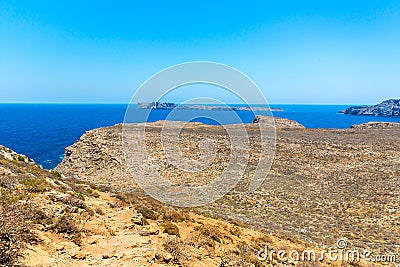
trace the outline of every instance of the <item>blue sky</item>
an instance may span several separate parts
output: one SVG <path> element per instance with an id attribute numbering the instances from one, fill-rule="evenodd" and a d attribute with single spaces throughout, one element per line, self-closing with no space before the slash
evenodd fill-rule
<path id="1" fill-rule="evenodd" d="M 189 61 L 214 61 L 227 64 L 242 71 L 257 83 L 270 103 L 358 103 L 373 104 L 388 98 L 400 98 L 400 1 L 225 1 L 28 1 L 0 1 L 0 102 L 94 102 L 127 103 L 137 88 L 154 73 L 172 65 Z M 227 102 L 236 101 L 228 95 L 208 88 L 197 93 L 189 90 L 174 94 L 173 100 L 182 101 L 195 95 L 209 96 L 210 92 Z"/>

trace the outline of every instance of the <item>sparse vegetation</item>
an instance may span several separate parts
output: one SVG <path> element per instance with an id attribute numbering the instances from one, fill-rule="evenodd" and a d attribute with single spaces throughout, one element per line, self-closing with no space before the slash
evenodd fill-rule
<path id="1" fill-rule="evenodd" d="M 111 248 L 122 250 L 130 257 L 134 253 L 142 252 L 146 264 L 150 261 L 162 264 L 189 266 L 205 261 L 217 263 L 221 266 L 266 266 L 256 258 L 256 252 L 266 244 L 271 248 L 289 250 L 294 246 L 301 251 L 309 246 L 298 239 L 276 234 L 272 235 L 267 232 L 251 231 L 235 219 L 231 221 L 234 225 L 228 223 L 189 213 L 189 210 L 166 206 L 138 191 L 127 193 L 99 192 L 101 187 L 84 183 L 76 179 L 61 179 L 55 175 L 25 162 L 3 160 L 0 154 L 0 166 L 14 174 L 9 176 L 6 170 L 0 179 L 0 265 L 24 264 L 23 255 L 28 245 L 34 245 L 39 241 L 34 231 L 44 235 L 43 243 L 48 250 L 50 259 L 64 254 L 77 266 L 91 258 L 82 259 L 74 258 L 77 248 L 72 242 L 81 246 L 79 257 L 85 258 L 86 249 L 91 246 L 92 258 L 98 259 L 98 265 L 105 264 L 102 260 L 119 262 L 119 256 L 103 257 L 102 253 L 92 249 L 98 244 L 102 246 L 109 242 Z M 35 179 L 45 181 L 48 191 L 34 189 L 38 186 Z M 132 216 L 139 213 L 143 216 L 143 224 L 133 223 Z M 54 238 L 54 244 L 47 241 L 49 237 Z M 151 258 L 156 248 L 156 258 Z M 253 203 L 248 199 L 249 208 Z M 271 220 L 276 219 L 271 212 Z M 134 244 L 126 244 L 134 239 Z M 358 266 L 355 262 L 348 266 Z M 37 257 L 30 254 L 27 258 Z M 135 252 L 133 251 L 131 246 L 135 246 Z M 327 266 L 324 262 L 320 266 Z M 53 254 L 57 249 L 57 255 Z"/>
<path id="2" fill-rule="evenodd" d="M 47 182 L 44 179 L 40 178 L 27 178 L 20 181 L 21 184 L 27 186 L 27 190 L 30 192 L 43 192 L 48 190 L 49 186 Z"/>
<path id="3" fill-rule="evenodd" d="M 194 230 L 199 231 L 202 235 L 207 236 L 214 240 L 215 241 L 220 243 L 221 241 L 222 235 L 218 227 L 213 225 L 205 224 L 207 225 L 196 226 L 194 229 Z"/>
<path id="4" fill-rule="evenodd" d="M 180 259 L 184 258 L 183 252 L 184 250 L 184 246 L 182 242 L 179 237 L 175 236 L 176 237 L 168 238 L 167 240 L 164 244 L 164 249 L 172 255 L 174 261 L 179 262 Z"/>
<path id="5" fill-rule="evenodd" d="M 163 224 L 164 232 L 169 234 L 170 235 L 175 235 L 179 237 L 180 236 L 179 229 L 176 225 L 168 221 Z"/>
<path id="6" fill-rule="evenodd" d="M 54 176 L 58 178 L 61 178 L 62 177 L 61 173 L 60 173 L 56 170 L 51 170 L 50 173 Z"/>
<path id="7" fill-rule="evenodd" d="M 137 206 L 136 209 L 138 212 L 142 214 L 144 218 L 152 220 L 157 220 L 159 216 L 159 214 L 151 209 L 144 206 Z"/>
<path id="8" fill-rule="evenodd" d="M 20 197 L 9 191 L 1 189 L 0 194 L 0 265 L 12 266 L 18 263 L 23 257 L 23 252 L 29 243 L 35 243 L 38 241 L 37 237 L 32 230 L 32 227 L 27 220 L 27 214 L 28 206 L 17 201 Z"/>
<path id="9" fill-rule="evenodd" d="M 67 215 L 63 215 L 57 220 L 54 226 L 54 230 L 55 229 L 57 233 L 63 233 L 68 235 L 73 241 L 75 243 L 80 246 L 81 240 L 81 232 L 76 226 L 72 218 L 71 218 Z"/>
<path id="10" fill-rule="evenodd" d="M 36 224 L 40 224 L 46 226 L 52 224 L 52 218 L 45 213 L 44 211 L 39 208 L 31 208 L 29 212 L 29 217 L 35 225 Z"/>
<path id="11" fill-rule="evenodd" d="M 187 212 L 184 212 L 178 209 L 169 207 L 165 207 L 162 209 L 161 210 L 163 214 L 163 219 L 168 221 L 177 222 L 181 222 L 185 221 L 190 220 L 190 217 Z"/>
<path id="12" fill-rule="evenodd" d="M 87 208 L 86 207 L 86 205 L 83 199 L 78 197 L 74 194 L 75 195 L 69 195 L 65 198 L 62 199 L 63 203 L 64 203 L 73 207 L 75 207 L 83 209 Z"/>
<path id="13" fill-rule="evenodd" d="M 220 267 L 234 267 L 239 266 L 243 267 L 252 266 L 259 267 L 263 266 L 261 261 L 258 259 L 256 255 L 257 251 L 251 246 L 243 242 L 237 244 L 235 248 L 228 250 L 224 252 L 221 259 L 221 263 Z"/>
<path id="14" fill-rule="evenodd" d="M 237 237 L 240 237 L 241 233 L 242 235 L 240 228 L 235 226 L 233 228 L 232 226 L 229 230 L 231 234 Z"/>

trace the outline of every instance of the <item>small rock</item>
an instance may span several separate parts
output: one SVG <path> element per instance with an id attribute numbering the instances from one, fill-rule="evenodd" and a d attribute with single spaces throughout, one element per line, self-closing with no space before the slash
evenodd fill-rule
<path id="1" fill-rule="evenodd" d="M 116 252 L 115 250 L 110 250 L 108 251 L 102 255 L 102 257 L 103 259 L 107 259 L 111 258 L 115 256 Z"/>
<path id="2" fill-rule="evenodd" d="M 65 249 L 64 245 L 62 244 L 55 244 L 55 248 L 57 251 L 61 251 Z"/>
<path id="3" fill-rule="evenodd" d="M 92 237 L 88 239 L 87 242 L 87 243 L 91 245 L 91 244 L 95 244 L 96 243 L 100 240 L 99 239 L 98 237 Z"/>
<path id="4" fill-rule="evenodd" d="M 143 216 L 142 214 L 137 212 L 138 211 L 135 211 L 132 216 L 131 221 L 135 224 L 139 225 L 143 225 Z"/>
<path id="5" fill-rule="evenodd" d="M 156 250 L 152 248 L 145 248 L 143 253 L 143 257 L 147 259 L 147 261 L 151 261 L 155 259 L 156 255 Z"/>
<path id="6" fill-rule="evenodd" d="M 136 233 L 141 236 L 142 236 L 158 235 L 159 234 L 159 230 L 158 229 L 156 230 L 149 230 L 151 231 L 143 230 L 137 231 Z"/>
<path id="7" fill-rule="evenodd" d="M 163 254 L 163 258 L 164 262 L 168 263 L 169 262 L 173 259 L 173 258 L 172 254 L 168 252 L 164 252 Z"/>
<path id="8" fill-rule="evenodd" d="M 82 260 L 85 259 L 87 256 L 87 254 L 81 251 L 78 251 L 76 252 L 72 255 L 73 260 L 74 259 Z"/>
<path id="9" fill-rule="evenodd" d="M 124 228 L 127 229 L 134 229 L 135 228 L 135 224 L 128 224 L 130 225 L 125 225 Z"/>
<path id="10" fill-rule="evenodd" d="M 123 252 L 119 252 L 115 254 L 115 257 L 119 259 L 121 259 L 125 257 L 127 255 Z"/>

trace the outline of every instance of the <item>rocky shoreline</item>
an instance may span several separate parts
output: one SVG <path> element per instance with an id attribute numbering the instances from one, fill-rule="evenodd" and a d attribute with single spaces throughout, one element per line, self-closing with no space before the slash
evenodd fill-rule
<path id="1" fill-rule="evenodd" d="M 389 100 L 384 101 L 381 103 L 376 105 L 370 106 L 352 106 L 348 108 L 345 110 L 340 111 L 340 113 L 354 115 L 360 115 L 381 116 L 400 116 L 400 99 L 391 99 Z"/>

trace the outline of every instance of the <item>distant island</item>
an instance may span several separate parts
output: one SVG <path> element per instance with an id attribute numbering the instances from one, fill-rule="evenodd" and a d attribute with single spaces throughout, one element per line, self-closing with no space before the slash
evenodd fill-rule
<path id="1" fill-rule="evenodd" d="M 215 110 L 226 111 L 230 110 L 239 111 L 270 111 L 281 112 L 284 110 L 281 108 L 274 108 L 254 106 L 231 106 L 229 107 L 221 105 L 222 106 L 212 105 L 202 104 L 182 105 L 174 103 L 166 102 L 138 102 L 138 109 L 165 109 L 170 110 L 174 109 L 197 110 Z"/>
<path id="2" fill-rule="evenodd" d="M 400 99 L 392 99 L 384 101 L 381 103 L 376 105 L 370 106 L 352 106 L 344 110 L 338 112 L 340 113 L 354 115 L 361 115 L 382 116 L 396 116 L 400 117 Z"/>

